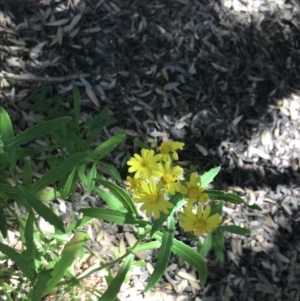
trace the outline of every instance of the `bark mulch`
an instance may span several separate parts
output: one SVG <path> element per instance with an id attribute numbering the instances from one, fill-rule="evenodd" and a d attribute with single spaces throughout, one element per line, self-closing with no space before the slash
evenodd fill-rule
<path id="1" fill-rule="evenodd" d="M 206 257 L 209 268 L 209 277 L 205 288 L 199 284 L 194 269 L 173 256 L 164 278 L 154 291 L 146 294 L 142 292 L 156 259 L 154 252 L 139 255 L 148 262 L 146 268 L 133 270 L 131 281 L 122 287 L 119 300 L 154 300 L 241 301 L 272 300 L 295 301 L 300 300 L 300 118 L 300 4 L 295 0 L 197 0 L 150 1 L 60 0 L 3 0 L 0 5 L 0 102 L 9 112 L 17 130 L 31 126 L 46 116 L 34 107 L 29 97 L 39 91 L 42 83 L 50 95 L 60 95 L 67 110 L 70 106 L 72 85 L 77 85 L 83 95 L 83 119 L 93 116 L 105 106 L 109 106 L 110 114 L 119 121 L 99 138 L 99 142 L 122 129 L 127 130 L 127 140 L 110 159 L 126 175 L 126 161 L 134 152 L 133 140 L 137 138 L 155 147 L 163 139 L 181 140 L 186 144 L 179 163 L 187 169 L 193 164 L 201 172 L 221 164 L 223 169 L 212 186 L 237 193 L 251 203 L 255 202 L 263 208 L 263 212 L 253 212 L 244 207 L 226 205 L 224 209 L 225 222 L 250 227 L 253 233 L 247 237 L 228 235 L 226 242 L 226 257 L 224 263 L 218 262 L 212 253 Z M 135 240 L 132 229 L 124 227 L 120 234 L 116 225 L 94 222 L 88 229 L 95 239 L 91 246 L 104 258 L 118 245 L 121 252 Z M 97 206 L 98 199 L 94 196 L 78 197 L 79 206 Z M 104 275 L 97 275 L 87 284 L 105 288 Z M 96 263 L 94 258 L 88 258 L 77 267 L 84 269 Z M 195 246 L 178 227 L 177 237 Z M 60 201 L 60 211 L 67 212 L 68 202 Z M 43 162 L 36 165 L 36 176 L 42 173 Z"/>

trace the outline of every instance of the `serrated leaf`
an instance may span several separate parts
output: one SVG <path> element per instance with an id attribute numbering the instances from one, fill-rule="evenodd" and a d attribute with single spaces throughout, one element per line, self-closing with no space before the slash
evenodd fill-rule
<path id="1" fill-rule="evenodd" d="M 43 294 L 44 295 L 49 292 L 60 282 L 62 278 L 65 274 L 66 270 L 71 266 L 75 259 L 75 256 L 78 250 L 83 247 L 84 243 L 88 240 L 89 237 L 87 233 L 81 232 L 76 232 L 70 241 L 65 245 L 59 260 L 54 266 L 51 275 L 52 277 L 47 286 Z"/>
<path id="2" fill-rule="evenodd" d="M 123 140 L 125 138 L 126 134 L 125 132 L 121 132 L 109 138 L 109 139 L 102 143 L 93 151 L 93 156 L 94 154 L 97 158 L 97 160 L 100 160 L 105 157 L 112 152 L 114 148 L 118 146 Z"/>
<path id="3" fill-rule="evenodd" d="M 24 200 L 28 206 L 32 208 L 42 217 L 57 229 L 58 229 L 63 232 L 64 232 L 64 226 L 62 221 L 50 208 L 46 206 L 40 201 L 26 188 L 20 185 L 16 185 L 16 190 L 18 194 L 18 199 L 22 201 Z"/>
<path id="4" fill-rule="evenodd" d="M 201 186 L 205 188 L 206 187 L 213 181 L 215 177 L 219 172 L 221 168 L 222 167 L 215 167 L 217 168 L 212 168 L 212 169 L 206 172 L 202 175 L 200 176 L 201 180 Z"/>
<path id="5" fill-rule="evenodd" d="M 130 254 L 126 259 L 124 263 L 120 269 L 119 270 L 116 276 L 111 282 L 109 286 L 102 296 L 97 300 L 99 301 L 112 301 L 116 299 L 117 295 L 118 294 L 127 274 L 131 267 L 133 262 L 134 256 L 133 254 Z"/>
<path id="6" fill-rule="evenodd" d="M 44 121 L 30 128 L 19 134 L 10 140 L 7 146 L 7 147 L 11 148 L 15 148 L 21 145 L 40 137 L 43 137 L 57 129 L 62 128 L 65 124 L 71 120 L 71 118 L 69 117 L 62 117 L 52 120 L 48 121 Z"/>
<path id="7" fill-rule="evenodd" d="M 59 166 L 51 168 L 48 172 L 47 172 L 38 180 L 32 185 L 31 190 L 32 193 L 35 193 L 40 190 L 61 179 L 67 174 L 70 172 L 84 160 L 88 155 L 88 153 L 78 153 L 64 160 Z"/>
<path id="8" fill-rule="evenodd" d="M 172 244 L 173 244 L 174 232 L 174 219 L 173 215 L 168 216 L 168 221 L 167 228 L 164 232 L 162 238 L 161 246 L 159 250 L 157 261 L 155 265 L 154 270 L 149 280 L 148 281 L 145 291 L 146 292 L 155 286 L 164 274 L 166 269 L 169 262 Z"/>
<path id="9" fill-rule="evenodd" d="M 208 272 L 207 266 L 205 262 L 199 254 L 191 247 L 174 238 L 173 240 L 173 244 L 171 250 L 172 252 L 180 257 L 191 265 L 195 267 L 199 275 L 199 278 L 202 285 L 204 285 L 206 281 Z M 161 242 L 163 234 L 161 232 L 158 232 L 154 233 L 153 238 L 154 238 Z"/>
<path id="10" fill-rule="evenodd" d="M 208 194 L 210 199 L 213 200 L 221 200 L 235 204 L 242 204 L 246 205 L 250 209 L 262 211 L 262 209 L 257 205 L 256 204 L 252 205 L 247 204 L 241 197 L 233 193 L 227 193 L 223 191 L 215 190 L 206 190 L 205 192 Z"/>
<path id="11" fill-rule="evenodd" d="M 110 191 L 123 205 L 126 210 L 130 213 L 134 215 L 138 216 L 138 212 L 135 204 L 130 196 L 127 192 L 117 185 L 109 181 L 99 178 L 97 178 L 96 181 L 97 181 L 102 185 L 110 190 Z"/>
<path id="12" fill-rule="evenodd" d="M 152 224 L 139 218 L 129 213 L 120 212 L 118 211 L 106 208 L 85 208 L 78 210 L 81 212 L 86 216 L 94 218 L 98 218 L 98 219 L 116 223 L 119 224 L 133 224 L 138 225 L 142 227 L 146 227 Z"/>
<path id="13" fill-rule="evenodd" d="M 0 242 L 0 252 L 1 252 L 9 257 L 12 262 L 17 265 L 24 275 L 26 277 L 30 280 L 33 281 L 35 277 L 35 273 L 34 272 L 28 265 L 26 261 L 21 254 L 17 253 L 14 249 Z"/>
<path id="14" fill-rule="evenodd" d="M 219 229 L 225 231 L 237 234 L 244 235 L 250 234 L 252 232 L 248 229 L 244 228 L 234 225 L 223 225 L 225 226 L 220 226 Z"/>

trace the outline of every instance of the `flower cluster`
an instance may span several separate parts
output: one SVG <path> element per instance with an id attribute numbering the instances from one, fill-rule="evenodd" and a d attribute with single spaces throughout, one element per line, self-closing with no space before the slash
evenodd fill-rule
<path id="1" fill-rule="evenodd" d="M 220 215 L 217 213 L 210 216 L 211 207 L 207 205 L 204 209 L 202 204 L 207 202 L 209 199 L 204 187 L 201 186 L 201 177 L 195 172 L 191 173 L 189 181 L 184 181 L 183 170 L 180 166 L 173 166 L 173 161 L 178 159 L 178 155 L 177 150 L 183 149 L 184 143 L 169 140 L 161 144 L 156 154 L 154 150 L 142 149 L 140 154 L 134 154 L 127 163 L 129 166 L 129 172 L 134 173 L 133 177 L 127 176 L 127 185 L 133 196 L 133 200 L 137 203 L 142 203 L 140 209 L 146 212 L 146 216 L 149 217 L 154 213 L 155 218 L 159 218 L 161 212 L 168 214 L 173 205 L 168 199 L 177 193 L 181 193 L 183 197 L 187 200 L 187 205 L 182 213 L 179 214 L 180 221 L 179 225 L 187 231 L 194 231 L 195 236 L 201 233 L 208 232 L 218 227 L 221 222 Z M 196 212 L 193 211 L 194 204 L 198 205 Z"/>

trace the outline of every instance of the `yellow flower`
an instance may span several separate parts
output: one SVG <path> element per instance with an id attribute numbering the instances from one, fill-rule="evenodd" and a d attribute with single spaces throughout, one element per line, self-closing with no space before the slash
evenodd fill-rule
<path id="1" fill-rule="evenodd" d="M 129 176 L 127 176 L 126 181 L 126 183 L 125 183 L 128 187 L 129 190 L 134 193 L 138 193 L 139 189 L 141 188 L 141 184 L 142 180 L 141 178 L 133 178 Z"/>
<path id="2" fill-rule="evenodd" d="M 190 176 L 190 181 L 186 184 L 186 188 L 185 186 L 181 186 L 181 188 L 180 192 L 188 196 L 188 201 L 189 205 L 191 205 L 196 202 L 201 201 L 199 202 L 204 203 L 208 201 L 209 199 L 208 195 L 205 192 L 204 194 L 205 188 L 201 187 L 201 180 L 199 176 L 196 172 L 193 172 Z"/>
<path id="3" fill-rule="evenodd" d="M 127 165 L 129 165 L 132 167 L 129 167 L 129 172 L 135 172 L 134 178 L 139 178 L 140 176 L 144 176 L 145 178 L 150 179 L 153 170 L 157 170 L 159 167 L 160 163 L 157 162 L 161 159 L 161 154 L 155 155 L 154 150 L 141 149 L 141 156 L 138 154 L 134 154 L 134 158 L 133 156 L 128 162 L 127 160 Z"/>
<path id="4" fill-rule="evenodd" d="M 169 211 L 168 209 L 172 208 L 173 204 L 168 201 L 164 199 L 164 190 L 163 190 L 161 185 L 159 183 L 158 186 L 153 178 L 151 178 L 149 184 L 142 180 L 141 186 L 141 190 L 140 188 L 139 192 L 134 199 L 135 202 L 139 203 L 143 203 L 141 207 L 139 208 L 142 210 L 146 210 L 146 217 L 150 217 L 153 212 L 155 216 L 155 218 L 159 218 L 160 217 L 160 213 L 162 210 L 166 215 Z"/>
<path id="5" fill-rule="evenodd" d="M 175 142 L 171 140 L 167 141 L 162 143 L 158 149 L 158 150 L 162 156 L 161 160 L 165 162 L 171 162 L 173 157 L 174 160 L 178 160 L 178 153 L 175 151 L 179 149 L 183 149 L 184 143 L 179 142 Z"/>
<path id="6" fill-rule="evenodd" d="M 184 213 L 179 213 L 179 219 L 182 221 L 178 223 L 185 231 L 190 232 L 188 231 L 193 231 L 196 236 L 200 235 L 202 233 L 206 233 L 211 231 L 212 230 L 217 228 L 222 221 L 219 213 L 216 213 L 210 216 L 211 208 L 210 206 L 207 206 L 203 212 L 203 208 L 201 204 L 199 204 L 196 214 L 195 215 L 192 211 L 192 207 L 189 207 L 189 206 L 184 209 Z"/>
<path id="7" fill-rule="evenodd" d="M 156 177 L 160 178 L 160 183 L 162 183 L 165 189 L 165 192 L 174 195 L 177 190 L 177 192 L 181 191 L 181 187 L 179 179 L 179 176 L 183 173 L 183 169 L 181 167 L 177 166 L 176 166 L 172 168 L 171 167 L 170 163 L 165 163 L 164 165 L 160 165 L 160 166 L 159 170 L 153 173 Z"/>

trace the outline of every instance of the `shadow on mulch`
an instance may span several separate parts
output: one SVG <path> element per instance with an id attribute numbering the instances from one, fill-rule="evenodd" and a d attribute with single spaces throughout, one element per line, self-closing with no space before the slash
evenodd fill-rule
<path id="1" fill-rule="evenodd" d="M 235 256 L 233 242 L 243 238 L 235 236 L 226 242 L 231 253 L 227 253 L 227 261 L 222 265 L 209 259 L 210 273 L 206 295 L 202 300 L 285 300 L 295 300 L 299 299 L 300 259 L 300 239 L 297 230 L 299 226 L 300 166 L 299 124 L 300 100 L 298 96 L 300 89 L 300 8 L 297 1 L 282 1 L 278 4 L 261 2 L 257 7 L 235 1 L 239 8 L 226 8 L 223 1 L 190 1 L 186 0 L 145 2 L 141 1 L 108 1 L 98 5 L 98 1 L 90 0 L 86 5 L 92 7 L 90 15 L 85 14 L 81 22 L 91 28 L 102 27 L 101 33 L 79 33 L 71 39 L 65 38 L 66 47 L 62 53 L 57 46 L 49 48 L 53 57 L 61 57 L 62 67 L 56 66 L 62 76 L 69 67 L 73 72 L 91 73 L 90 80 L 96 95 L 109 105 L 112 114 L 119 122 L 118 126 L 135 131 L 140 140 L 170 133 L 170 139 L 185 141 L 185 149 L 181 154 L 181 160 L 198 166 L 200 172 L 222 164 L 222 169 L 214 184 L 215 188 L 236 191 L 244 195 L 252 193 L 255 201 L 261 194 L 264 200 L 264 214 L 249 216 L 241 209 L 238 214 L 248 216 L 250 226 L 255 225 L 254 235 L 243 241 L 247 246 L 242 256 Z M 56 27 L 43 27 L 43 37 L 56 34 Z M 177 121 L 190 113 L 192 117 L 187 118 L 181 128 Z M 128 137 L 126 148 L 131 148 L 132 144 Z M 91 105 L 87 104 L 86 111 L 92 111 Z M 58 86 L 56 90 L 59 94 L 63 88 Z M 74 84 L 84 86 L 83 82 L 78 81 Z M 83 40 L 88 43 L 82 47 Z M 43 49 L 46 57 L 47 49 Z"/>

